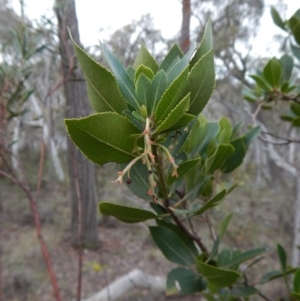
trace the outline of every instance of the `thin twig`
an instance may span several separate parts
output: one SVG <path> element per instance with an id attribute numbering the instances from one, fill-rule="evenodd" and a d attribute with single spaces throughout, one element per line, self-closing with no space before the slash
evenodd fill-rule
<path id="1" fill-rule="evenodd" d="M 78 177 L 78 166 L 76 160 L 75 154 L 75 150 L 73 148 L 72 151 L 72 156 L 74 175 L 75 185 L 77 198 L 78 218 L 78 229 L 77 227 L 78 233 L 77 232 L 78 238 L 78 265 L 77 286 L 77 301 L 81 301 L 82 280 L 82 257 L 83 255 L 82 250 L 83 248 L 82 243 L 83 245 L 82 238 L 82 206 L 81 202 L 82 202 L 81 194 Z"/>
<path id="2" fill-rule="evenodd" d="M 208 254 L 208 250 L 202 241 L 201 238 L 188 231 L 184 224 L 182 222 L 176 215 L 172 210 L 170 207 L 170 202 L 168 194 L 167 187 L 163 170 L 162 163 L 160 156 L 157 151 L 157 149 L 154 145 L 153 152 L 156 162 L 156 166 L 158 173 L 159 181 L 164 197 L 164 206 L 179 228 L 189 237 L 197 244 L 203 253 Z"/>

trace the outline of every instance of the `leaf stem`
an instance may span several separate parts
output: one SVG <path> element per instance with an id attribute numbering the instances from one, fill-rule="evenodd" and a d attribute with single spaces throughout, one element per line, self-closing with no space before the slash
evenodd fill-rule
<path id="1" fill-rule="evenodd" d="M 164 198 L 164 206 L 179 228 L 198 245 L 201 251 L 207 255 L 208 255 L 208 251 L 206 247 L 203 243 L 200 237 L 197 236 L 192 233 L 190 233 L 182 222 L 170 208 L 170 203 L 166 181 L 166 178 L 163 171 L 163 167 L 161 158 L 158 153 L 157 150 L 158 146 L 154 146 L 153 151 L 155 157 L 156 163 L 156 167 L 158 174 L 159 181 L 158 182 L 162 191 Z"/>

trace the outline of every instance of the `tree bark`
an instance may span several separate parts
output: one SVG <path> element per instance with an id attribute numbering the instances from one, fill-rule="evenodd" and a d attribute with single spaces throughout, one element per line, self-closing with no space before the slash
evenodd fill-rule
<path id="1" fill-rule="evenodd" d="M 181 48 L 185 54 L 189 49 L 190 47 L 190 28 L 191 8 L 191 1 L 189 0 L 182 0 L 182 24 L 181 31 L 180 44 Z"/>
<path id="2" fill-rule="evenodd" d="M 71 242 L 74 247 L 97 248 L 99 245 L 97 229 L 97 223 L 96 196 L 94 170 L 94 166 L 82 154 L 69 139 L 68 142 L 68 159 L 70 182 L 72 215 L 71 220 Z M 69 30 L 76 43 L 80 44 L 80 40 L 77 17 L 76 13 L 75 0 L 56 0 L 56 12 L 58 21 L 62 70 L 63 74 L 65 95 L 66 99 L 66 118 L 75 118 L 89 115 L 90 110 L 85 81 L 81 71 L 76 65 L 74 49 L 73 49 L 68 31 Z"/>

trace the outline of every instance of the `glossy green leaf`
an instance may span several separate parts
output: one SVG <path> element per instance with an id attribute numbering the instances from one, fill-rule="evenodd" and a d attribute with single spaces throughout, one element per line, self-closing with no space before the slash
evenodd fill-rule
<path id="1" fill-rule="evenodd" d="M 168 88 L 162 96 L 159 102 L 158 103 L 155 113 L 154 119 L 156 124 L 160 121 L 163 121 L 174 108 L 177 104 L 180 96 L 181 96 L 183 88 L 185 87 L 186 82 L 188 74 L 188 68 L 186 68 L 173 82 Z"/>
<path id="2" fill-rule="evenodd" d="M 196 116 L 189 114 L 183 114 L 183 115 L 173 126 L 169 128 L 169 131 L 173 131 L 181 129 L 185 127 L 196 118 Z"/>
<path id="3" fill-rule="evenodd" d="M 178 177 L 172 177 L 170 174 L 167 179 L 167 183 L 170 185 L 176 181 L 177 181 L 181 180 L 188 171 L 189 171 L 198 164 L 201 160 L 200 158 L 198 158 L 194 159 L 185 161 L 180 164 L 179 165 L 177 172 L 178 172 Z"/>
<path id="4" fill-rule="evenodd" d="M 151 69 L 154 74 L 157 72 L 159 66 L 158 65 L 153 57 L 149 52 L 143 43 L 140 48 L 137 56 L 135 61 L 133 65 L 134 69 L 136 69 L 141 65 L 143 65 Z"/>
<path id="5" fill-rule="evenodd" d="M 88 55 L 73 41 L 72 41 L 74 49 L 82 70 L 86 78 L 87 82 L 87 89 L 90 101 L 95 111 L 99 112 L 103 112 L 110 111 L 120 113 L 127 108 L 127 105 L 119 90 L 116 80 L 112 74 L 112 73 L 102 66 L 95 61 Z"/>
<path id="6" fill-rule="evenodd" d="M 199 275 L 190 270 L 188 270 L 180 267 L 174 269 L 170 271 L 167 277 L 166 292 L 166 296 L 177 294 L 182 295 L 191 294 L 195 293 L 200 292 L 206 289 L 206 284 L 202 277 Z"/>
<path id="7" fill-rule="evenodd" d="M 200 209 L 195 212 L 195 215 L 197 215 L 201 214 L 214 207 L 220 204 L 221 200 L 222 202 L 224 198 L 225 197 L 227 192 L 226 189 L 224 189 L 216 195 L 203 205 Z"/>
<path id="8" fill-rule="evenodd" d="M 183 58 L 170 68 L 171 69 L 167 72 L 167 76 L 168 82 L 170 85 L 182 72 L 185 68 L 189 66 L 189 62 L 193 53 L 194 53 L 195 49 L 193 46 L 184 56 Z"/>
<path id="9" fill-rule="evenodd" d="M 136 92 L 138 101 L 140 106 L 144 105 L 147 109 L 147 111 L 151 110 L 151 101 L 150 97 L 151 85 L 151 80 L 144 74 L 140 74 L 140 75 L 136 83 Z"/>
<path id="10" fill-rule="evenodd" d="M 286 31 L 286 26 L 277 10 L 272 6 L 271 9 L 271 14 L 274 24 L 276 25 L 283 30 Z"/>
<path id="11" fill-rule="evenodd" d="M 192 157 L 199 153 L 203 155 L 206 150 L 208 145 L 211 141 L 213 139 L 217 136 L 218 133 L 220 128 L 218 124 L 216 123 L 206 123 L 202 125 L 201 124 L 199 117 L 189 132 L 189 134 L 185 142 L 182 147 L 182 150 L 187 154 L 191 154 Z"/>
<path id="12" fill-rule="evenodd" d="M 239 165 L 240 166 L 243 161 L 246 154 L 246 147 L 244 141 L 244 137 L 241 137 L 235 140 L 230 143 L 234 148 L 234 153 L 228 158 L 226 162 L 222 168 L 222 172 L 225 173 L 229 173 L 236 169 Z"/>
<path id="13" fill-rule="evenodd" d="M 105 215 L 113 216 L 119 220 L 126 223 L 137 223 L 145 221 L 150 219 L 154 219 L 157 217 L 153 212 L 144 210 L 142 209 L 131 207 L 118 204 L 109 202 L 100 202 L 99 205 L 99 209 L 102 214 Z"/>
<path id="14" fill-rule="evenodd" d="M 200 59 L 194 66 L 191 70 L 187 82 L 187 88 L 191 93 L 191 104 L 188 113 L 195 115 L 198 115 L 203 109 L 207 103 L 215 87 L 214 57 L 213 50 L 211 50 Z"/>
<path id="15" fill-rule="evenodd" d="M 154 76 L 154 74 L 151 69 L 143 65 L 140 65 L 136 71 L 134 75 L 134 80 L 135 84 L 141 74 L 144 74 L 148 79 L 152 80 Z"/>
<path id="16" fill-rule="evenodd" d="M 236 298 L 242 298 L 249 297 L 258 293 L 259 291 L 253 286 L 235 286 L 231 291 L 231 295 Z"/>
<path id="17" fill-rule="evenodd" d="M 198 270 L 207 281 L 211 284 L 216 287 L 227 287 L 232 285 L 236 283 L 241 274 L 235 271 L 223 269 L 209 265 L 199 261 L 197 261 L 197 268 Z"/>
<path id="18" fill-rule="evenodd" d="M 151 92 L 151 109 L 148 111 L 151 112 L 151 116 L 153 117 L 155 109 L 156 109 L 157 105 L 163 94 L 166 91 L 167 87 L 167 77 L 165 72 L 163 71 L 165 70 L 160 70 L 154 77 L 152 81 Z"/>
<path id="19" fill-rule="evenodd" d="M 258 283 L 263 284 L 265 283 L 273 280 L 276 279 L 283 277 L 286 275 L 293 273 L 298 269 L 296 268 L 295 268 L 287 270 L 284 274 L 282 271 L 277 270 L 269 272 L 264 275 L 263 276 Z"/>
<path id="20" fill-rule="evenodd" d="M 147 195 L 147 193 L 149 189 L 149 184 L 148 179 L 149 173 L 147 169 L 145 164 L 142 164 L 142 161 L 139 160 L 139 161 L 135 163 L 132 167 L 130 171 L 130 178 L 131 182 L 130 184 L 126 184 L 129 190 L 135 194 L 137 196 L 148 201 L 152 201 L 153 199 L 151 196 Z M 120 166 L 120 170 L 123 170 L 127 165 L 128 164 L 123 164 Z M 128 180 L 124 177 L 124 181 Z"/>
<path id="21" fill-rule="evenodd" d="M 226 162 L 226 161 L 234 152 L 235 151 L 232 145 L 228 144 L 219 144 L 215 152 L 211 157 L 207 159 L 206 164 L 206 169 L 208 173 L 212 173 L 217 170 L 223 167 Z"/>
<path id="22" fill-rule="evenodd" d="M 206 25 L 205 27 L 204 34 L 201 41 L 200 45 L 193 57 L 190 64 L 191 66 L 192 67 L 197 64 L 198 61 L 207 53 L 213 49 L 213 37 L 211 20 L 209 20 Z"/>
<path id="23" fill-rule="evenodd" d="M 277 253 L 280 261 L 281 267 L 283 272 L 285 272 L 287 267 L 287 262 L 286 253 L 283 247 L 279 244 L 277 244 Z"/>
<path id="24" fill-rule="evenodd" d="M 300 42 L 300 19 L 294 27 L 292 32 L 295 40 L 299 46 Z"/>
<path id="25" fill-rule="evenodd" d="M 132 82 L 134 82 L 135 74 L 135 70 L 131 65 L 127 67 L 127 72 Z"/>
<path id="26" fill-rule="evenodd" d="M 172 231 L 166 228 L 154 226 L 149 227 L 151 235 L 154 241 L 159 248 L 167 259 L 172 262 L 175 263 L 186 266 L 190 266 L 194 264 L 195 258 L 191 255 L 190 251 L 186 246 L 182 240 Z"/>
<path id="27" fill-rule="evenodd" d="M 282 69 L 280 64 L 277 59 L 272 59 L 270 60 L 269 60 L 265 67 L 264 66 L 263 73 L 264 77 L 269 85 L 272 87 L 279 87 L 282 74 Z"/>
<path id="28" fill-rule="evenodd" d="M 78 148 L 82 151 L 85 156 L 93 162 L 100 165 L 110 162 L 124 163 L 130 161 L 136 157 L 131 153 L 134 147 L 133 140 L 128 138 L 132 135 L 140 133 L 138 129 L 125 117 L 113 112 L 106 112 L 88 116 L 88 117 L 77 119 L 66 119 L 65 122 L 69 136 Z"/>
<path id="29" fill-rule="evenodd" d="M 241 253 L 236 256 L 233 255 L 232 260 L 227 262 L 223 267 L 225 268 L 228 267 L 228 268 L 234 266 L 234 265 L 238 265 L 243 262 L 252 258 L 263 254 L 269 251 L 268 250 L 267 248 L 257 248 L 259 249 L 254 249 L 246 251 Z"/>
<path id="30" fill-rule="evenodd" d="M 172 223 L 167 222 L 163 220 L 156 220 L 157 225 L 163 228 L 165 228 L 172 231 L 172 232 L 178 236 L 181 241 L 185 246 L 186 250 L 189 252 L 191 257 L 196 258 L 199 254 L 197 249 L 195 245 L 193 240 L 186 235 L 178 226 Z"/>
<path id="31" fill-rule="evenodd" d="M 113 72 L 117 81 L 121 92 L 124 97 L 129 104 L 138 111 L 139 111 L 140 106 L 135 91 L 134 85 L 129 76 L 126 70 L 119 60 L 112 54 L 104 44 L 101 44 L 101 49 Z"/>
<path id="32" fill-rule="evenodd" d="M 225 234 L 229 224 L 233 215 L 233 213 L 231 213 L 225 217 L 222 221 L 219 227 L 219 235 L 221 240 L 223 239 L 224 235 Z"/>
<path id="33" fill-rule="evenodd" d="M 217 262 L 217 266 L 220 267 L 225 267 L 229 261 L 230 262 L 232 259 L 232 253 L 230 249 L 226 249 L 222 250 L 218 256 Z"/>
<path id="34" fill-rule="evenodd" d="M 211 260 L 212 259 L 218 254 L 219 246 L 225 234 L 232 217 L 233 213 L 231 213 L 225 217 L 222 221 L 219 227 L 218 235 L 216 241 L 215 241 L 211 252 L 209 257 L 207 261 Z"/>
<path id="35" fill-rule="evenodd" d="M 163 60 L 160 66 L 160 69 L 164 70 L 166 73 L 176 58 L 182 58 L 184 54 L 183 53 L 179 46 L 176 44 L 174 44 L 168 53 Z"/>
<path id="36" fill-rule="evenodd" d="M 300 293 L 300 269 L 299 267 L 294 276 L 293 285 L 293 291 L 297 293 Z"/>
<path id="37" fill-rule="evenodd" d="M 288 82 L 290 79 L 292 74 L 293 66 L 294 68 L 293 58 L 290 56 L 286 54 L 284 54 L 279 60 L 280 63 L 282 68 L 282 81 L 284 82 Z"/>
<path id="38" fill-rule="evenodd" d="M 190 94 L 189 94 L 184 97 L 168 115 L 162 123 L 158 126 L 154 132 L 154 134 L 157 134 L 163 132 L 167 130 L 177 123 L 182 117 L 188 109 L 189 108 L 190 100 Z"/>
<path id="39" fill-rule="evenodd" d="M 150 204 L 151 207 L 155 212 L 158 216 L 159 219 L 156 219 L 156 223 L 160 222 L 161 220 L 166 223 L 173 223 L 173 219 L 170 216 L 170 215 L 166 209 L 161 205 L 152 201 Z"/>
<path id="40" fill-rule="evenodd" d="M 256 84 L 261 88 L 266 91 L 269 92 L 271 91 L 271 88 L 265 79 L 260 76 L 256 75 L 250 75 L 251 78 L 255 80 Z"/>
<path id="41" fill-rule="evenodd" d="M 219 143 L 224 143 L 222 144 L 229 143 L 232 135 L 232 129 L 231 125 L 229 121 L 226 117 L 222 117 L 219 122 L 220 128 L 221 128 L 220 132 L 218 136 L 218 139 Z"/>
<path id="42" fill-rule="evenodd" d="M 257 138 L 261 130 L 260 126 L 257 126 L 253 128 L 244 134 L 244 141 L 246 148 L 247 150 L 248 148 L 253 141 Z"/>

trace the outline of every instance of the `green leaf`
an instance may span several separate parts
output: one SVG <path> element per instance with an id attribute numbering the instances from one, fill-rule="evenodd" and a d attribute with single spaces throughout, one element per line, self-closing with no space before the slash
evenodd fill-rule
<path id="1" fill-rule="evenodd" d="M 206 289 L 206 284 L 202 277 L 190 270 L 188 270 L 180 267 L 174 269 L 170 271 L 167 277 L 166 292 L 166 296 L 177 294 L 182 295 L 191 294 L 195 293 L 200 292 Z"/>
<path id="2" fill-rule="evenodd" d="M 151 116 L 153 117 L 154 112 L 157 106 L 158 101 L 160 100 L 163 94 L 166 90 L 167 86 L 167 77 L 165 72 L 163 71 L 165 70 L 160 70 L 154 77 L 152 81 L 151 92 L 151 109 L 148 111 L 151 112 Z"/>
<path id="3" fill-rule="evenodd" d="M 260 126 L 257 126 L 251 129 L 251 130 L 244 134 L 244 142 L 246 147 L 246 151 L 247 150 L 251 143 L 257 138 L 259 134 L 261 129 L 260 130 Z"/>
<path id="4" fill-rule="evenodd" d="M 174 44 L 166 56 L 163 60 L 160 66 L 160 69 L 164 70 L 166 73 L 176 58 L 180 58 L 180 60 L 183 56 L 183 53 L 179 46 L 176 44 Z"/>
<path id="5" fill-rule="evenodd" d="M 271 14 L 274 24 L 276 25 L 283 30 L 286 31 L 286 26 L 277 10 L 272 6 L 271 7 Z"/>
<path id="6" fill-rule="evenodd" d="M 195 262 L 195 258 L 191 255 L 190 251 L 186 246 L 184 242 L 172 231 L 166 228 L 154 226 L 149 227 L 151 235 L 154 241 L 159 248 L 167 259 L 172 262 L 175 263 L 186 266 L 192 266 Z"/>
<path id="7" fill-rule="evenodd" d="M 299 48 L 295 46 L 291 43 L 290 46 L 291 44 L 291 49 L 294 56 L 300 61 L 300 50 Z"/>
<path id="8" fill-rule="evenodd" d="M 238 265 L 243 262 L 252 258 L 268 252 L 268 249 L 266 248 L 257 248 L 259 249 L 254 249 L 243 252 L 235 256 L 233 254 L 232 260 L 229 261 L 222 267 L 226 268 L 226 267 L 228 268 L 233 266 Z"/>
<path id="9" fill-rule="evenodd" d="M 226 162 L 222 168 L 222 172 L 225 173 L 229 173 L 236 169 L 239 165 L 240 166 L 243 161 L 246 154 L 246 147 L 244 141 L 244 137 L 241 137 L 231 142 L 231 144 L 234 148 L 234 153 L 228 158 Z"/>
<path id="10" fill-rule="evenodd" d="M 124 97 L 129 104 L 138 111 L 139 111 L 140 106 L 135 91 L 134 85 L 129 76 L 126 70 L 122 64 L 120 62 L 108 49 L 104 44 L 101 44 L 101 48 L 105 57 L 109 64 L 115 76 L 119 86 L 121 92 Z"/>
<path id="11" fill-rule="evenodd" d="M 164 93 L 159 101 L 156 109 L 154 118 L 156 125 L 159 121 L 163 121 L 174 108 L 177 104 L 178 100 L 181 95 L 187 79 L 188 73 L 188 66 L 173 82 Z"/>
<path id="12" fill-rule="evenodd" d="M 200 59 L 194 66 L 191 70 L 187 81 L 188 91 L 192 92 L 191 93 L 191 104 L 188 113 L 195 115 L 198 115 L 206 105 L 215 87 L 214 57 L 213 50 L 211 50 Z"/>
<path id="13" fill-rule="evenodd" d="M 259 292 L 254 286 L 246 286 L 248 287 L 242 286 L 235 286 L 231 291 L 231 295 L 236 298 L 243 298 L 251 296 Z"/>
<path id="14" fill-rule="evenodd" d="M 127 67 L 127 72 L 132 82 L 134 82 L 135 74 L 135 70 L 131 65 Z"/>
<path id="15" fill-rule="evenodd" d="M 212 285 L 216 287 L 227 287 L 233 285 L 238 279 L 241 275 L 241 274 L 235 271 L 218 268 L 204 263 L 199 261 L 197 261 L 197 268 L 204 278 L 206 278 L 208 282 Z"/>
<path id="16" fill-rule="evenodd" d="M 141 65 L 143 65 L 151 69 L 154 74 L 157 72 L 159 66 L 158 65 L 155 60 L 152 56 L 147 49 L 143 43 L 140 48 L 137 56 L 135 61 L 133 65 L 134 69 L 136 69 Z"/>
<path id="17" fill-rule="evenodd" d="M 296 25 L 296 27 L 295 25 L 292 32 L 294 37 L 294 38 L 298 45 L 300 44 L 300 20 L 299 20 Z"/>
<path id="18" fill-rule="evenodd" d="M 87 82 L 87 89 L 90 101 L 95 111 L 99 112 L 103 112 L 110 111 L 120 113 L 127 108 L 127 105 L 119 90 L 116 80 L 112 74 L 112 73 L 102 66 L 95 61 L 89 56 L 72 40 L 73 46 L 82 70 L 86 78 Z"/>
<path id="19" fill-rule="evenodd" d="M 201 41 L 200 45 L 192 59 L 190 64 L 191 66 L 192 67 L 197 64 L 198 61 L 207 53 L 213 49 L 213 37 L 211 20 L 209 20 L 206 25 L 205 27 L 204 34 Z"/>
<path id="20" fill-rule="evenodd" d="M 282 272 L 285 273 L 286 271 L 287 266 L 287 262 L 286 253 L 283 247 L 279 244 L 277 244 L 277 253 L 280 260 L 281 268 L 282 268 Z"/>
<path id="21" fill-rule="evenodd" d="M 130 171 L 130 175 L 131 183 L 127 185 L 128 189 L 140 198 L 144 199 L 148 201 L 152 201 L 153 199 L 151 196 L 147 195 L 147 193 L 149 189 L 149 184 L 148 179 L 149 173 L 147 169 L 145 164 L 143 164 L 139 159 L 139 161 L 135 163 L 132 167 Z M 128 164 L 122 164 L 120 170 L 123 170 L 127 165 Z"/>
<path id="22" fill-rule="evenodd" d="M 297 292 L 295 293 L 300 293 L 300 268 L 298 268 L 294 276 L 293 285 L 293 291 Z"/>
<path id="23" fill-rule="evenodd" d="M 287 82 L 289 81 L 291 77 L 294 64 L 293 62 L 293 58 L 290 56 L 286 54 L 284 54 L 279 60 L 280 63 L 282 68 L 282 82 Z"/>
<path id="24" fill-rule="evenodd" d="M 291 295 L 294 299 L 292 300 L 299 300 L 300 301 L 300 293 L 292 291 L 291 294 Z"/>
<path id="25" fill-rule="evenodd" d="M 195 119 L 196 116 L 189 114 L 183 114 L 183 115 L 173 126 L 168 129 L 169 131 L 173 131 L 181 129 L 185 127 L 191 122 Z"/>
<path id="26" fill-rule="evenodd" d="M 190 253 L 191 257 L 196 258 L 199 254 L 197 249 L 195 245 L 193 240 L 186 235 L 178 226 L 172 223 L 166 222 L 167 221 L 157 219 L 156 222 L 159 227 L 166 228 L 171 231 L 178 236 L 181 241 L 185 246 L 189 253 Z"/>
<path id="27" fill-rule="evenodd" d="M 157 216 L 152 212 L 137 208 L 126 206 L 108 202 L 100 202 L 99 204 L 99 208 L 100 212 L 104 215 L 108 215 L 113 216 L 119 220 L 126 223 L 137 223 L 145 221 L 151 219 L 155 219 Z"/>
<path id="28" fill-rule="evenodd" d="M 228 262 L 232 260 L 232 253 L 230 249 L 225 249 L 221 251 L 218 257 L 217 262 L 217 266 L 220 267 L 225 267 Z"/>
<path id="29" fill-rule="evenodd" d="M 140 65 L 136 71 L 134 75 L 134 80 L 135 84 L 141 74 L 144 74 L 148 79 L 152 80 L 154 76 L 154 74 L 151 69 L 143 65 Z"/>
<path id="30" fill-rule="evenodd" d="M 220 203 L 226 195 L 227 192 L 226 189 L 224 189 L 216 195 L 203 205 L 200 209 L 195 212 L 195 215 L 199 215 L 216 206 L 220 204 Z"/>
<path id="31" fill-rule="evenodd" d="M 185 161 L 179 165 L 177 172 L 178 172 L 178 177 L 172 177 L 170 174 L 167 179 L 167 183 L 170 185 L 175 182 L 181 180 L 188 171 L 189 171 L 198 164 L 201 160 L 200 158 L 198 158 L 194 159 Z"/>
<path id="32" fill-rule="evenodd" d="M 219 227 L 219 232 L 220 240 L 222 240 L 230 222 L 233 215 L 233 213 L 231 213 L 225 217 L 222 221 Z"/>
<path id="33" fill-rule="evenodd" d="M 66 119 L 65 122 L 69 136 L 75 144 L 89 160 L 97 164 L 102 165 L 109 162 L 125 163 L 135 158 L 136 157 L 132 153 L 134 146 L 134 140 L 128 138 L 132 135 L 140 133 L 138 129 L 125 117 L 113 112 L 106 112 L 88 116 L 88 117 L 77 119 Z"/>
<path id="34" fill-rule="evenodd" d="M 260 280 L 259 282 L 260 284 L 264 284 L 264 283 L 280 278 L 285 276 L 283 275 L 287 275 L 293 273 L 298 269 L 296 268 L 294 268 L 289 270 L 284 273 L 282 271 L 276 270 L 269 272 L 264 275 L 263 276 Z"/>
<path id="35" fill-rule="evenodd" d="M 229 144 L 219 144 L 215 152 L 212 156 L 207 159 L 206 164 L 206 169 L 208 173 L 212 173 L 217 170 L 223 167 L 226 162 L 226 161 L 234 152 L 235 151 L 233 146 Z"/>
<path id="36" fill-rule="evenodd" d="M 294 118 L 292 121 L 292 125 L 295 127 L 300 127 L 300 117 L 296 117 L 298 118 Z"/>
<path id="37" fill-rule="evenodd" d="M 167 130 L 177 123 L 185 113 L 188 110 L 190 102 L 190 93 L 183 98 L 169 114 L 163 122 L 158 126 L 154 132 L 154 134 L 157 134 L 163 132 Z"/>
<path id="38" fill-rule="evenodd" d="M 218 139 L 219 143 L 223 143 L 223 144 L 231 142 L 230 141 L 230 140 L 232 133 L 232 129 L 231 125 L 229 121 L 226 117 L 222 117 L 219 122 L 220 128 L 221 128 L 220 132 L 218 136 Z"/>
<path id="39" fill-rule="evenodd" d="M 190 131 L 188 136 L 182 147 L 182 151 L 183 151 L 188 155 L 190 154 L 192 157 L 199 153 L 200 153 L 201 157 L 205 152 L 208 146 L 212 139 L 216 137 L 218 133 L 220 128 L 218 124 L 216 123 L 204 123 L 204 125 L 201 125 L 200 118 L 199 120 L 200 116 L 198 119 L 195 123 Z"/>
<path id="40" fill-rule="evenodd" d="M 147 111 L 148 113 L 150 109 L 151 111 L 151 102 L 150 98 L 151 84 L 151 80 L 144 74 L 140 74 L 140 75 L 136 83 L 136 92 L 138 101 L 140 106 L 144 105 L 147 109 Z"/>
<path id="41" fill-rule="evenodd" d="M 265 79 L 257 75 L 250 75 L 251 78 L 255 80 L 256 84 L 262 89 L 268 92 L 272 91 L 271 90 L 271 88 L 268 84 L 266 80 L 265 82 Z"/>
<path id="42" fill-rule="evenodd" d="M 263 73 L 264 77 L 269 85 L 271 85 L 271 87 L 279 87 L 282 74 L 282 69 L 280 64 L 277 59 L 272 58 L 274 59 L 269 60 L 265 67 L 264 66 Z"/>
<path id="43" fill-rule="evenodd" d="M 190 59 L 195 50 L 195 49 L 193 46 L 184 56 L 183 58 L 170 68 L 170 69 L 167 74 L 168 83 L 171 84 L 182 72 L 189 64 Z"/>

